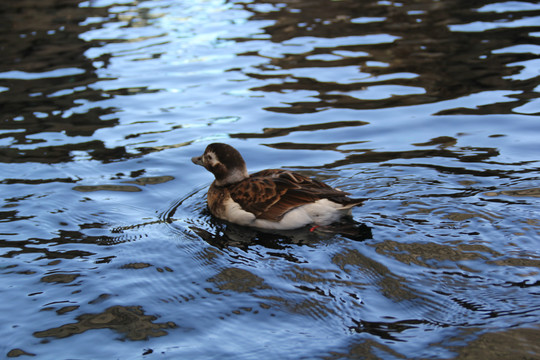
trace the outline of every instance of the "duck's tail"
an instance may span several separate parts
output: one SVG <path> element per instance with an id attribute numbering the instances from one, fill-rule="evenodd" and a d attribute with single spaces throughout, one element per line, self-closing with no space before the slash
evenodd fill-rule
<path id="1" fill-rule="evenodd" d="M 356 206 L 361 206 L 368 199 L 362 198 L 354 198 L 344 197 L 338 201 L 342 206 L 343 211 L 344 210 L 348 210 Z"/>

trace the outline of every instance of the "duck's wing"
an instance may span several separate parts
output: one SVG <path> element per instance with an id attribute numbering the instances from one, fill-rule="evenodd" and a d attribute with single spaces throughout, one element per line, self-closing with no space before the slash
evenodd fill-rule
<path id="1" fill-rule="evenodd" d="M 347 193 L 329 186 L 321 182 L 291 171 L 272 169 L 253 174 L 248 178 L 230 187 L 229 191 L 233 200 L 239 204 L 245 210 L 254 214 L 257 218 L 273 221 L 279 221 L 285 213 L 297 207 L 323 199 L 328 199 L 342 205 L 346 208 L 359 204 L 361 200 L 348 198 Z"/>

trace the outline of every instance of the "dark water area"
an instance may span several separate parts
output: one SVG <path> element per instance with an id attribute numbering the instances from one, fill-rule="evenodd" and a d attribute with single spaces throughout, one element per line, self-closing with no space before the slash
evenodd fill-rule
<path id="1" fill-rule="evenodd" d="M 0 2 L 0 264 L 1 358 L 93 359 L 540 359 L 540 4 L 524 1 L 367 1 L 345 0 L 235 1 L 25 0 Z M 212 175 L 189 161 L 214 141 L 227 142 L 242 151 L 250 171 L 285 167 L 317 178 L 368 201 L 351 213 L 363 232 L 355 233 L 298 230 L 284 233 L 266 233 L 221 222 L 207 213 L 205 196 Z"/>

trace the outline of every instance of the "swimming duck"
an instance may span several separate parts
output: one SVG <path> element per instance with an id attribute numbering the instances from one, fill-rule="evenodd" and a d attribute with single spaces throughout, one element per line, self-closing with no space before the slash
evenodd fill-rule
<path id="1" fill-rule="evenodd" d="M 250 175 L 247 170 L 245 162 L 240 153 L 232 146 L 222 143 L 211 143 L 205 150 L 203 155 L 191 158 L 193 163 L 204 167 L 216 177 L 208 190 L 207 199 L 209 210 L 216 217 L 236 224 L 264 229 L 288 230 L 300 228 L 309 225 L 316 227 L 330 225 L 349 213 L 352 207 L 363 204 L 364 199 L 355 199 L 348 197 L 349 193 L 339 190 L 319 181 L 288 170 L 276 169 L 263 170 Z"/>

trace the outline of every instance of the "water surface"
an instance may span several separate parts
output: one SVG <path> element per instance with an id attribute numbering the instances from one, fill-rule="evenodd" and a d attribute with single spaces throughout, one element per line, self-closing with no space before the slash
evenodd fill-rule
<path id="1" fill-rule="evenodd" d="M 0 355 L 8 357 L 51 359 L 359 359 L 414 359 L 538 358 L 540 333 L 540 154 L 537 147 L 540 128 L 540 5 L 523 1 L 217 1 L 25 0 L 0 4 L 0 107 L 0 191 L 2 195 L 0 234 L 0 310 L 4 317 Z M 209 215 L 204 197 L 212 175 L 188 161 L 213 141 L 227 142 L 243 152 L 250 171 L 287 167 L 370 200 L 352 212 L 360 233 L 296 231 L 282 234 L 264 233 L 220 222 Z"/>

